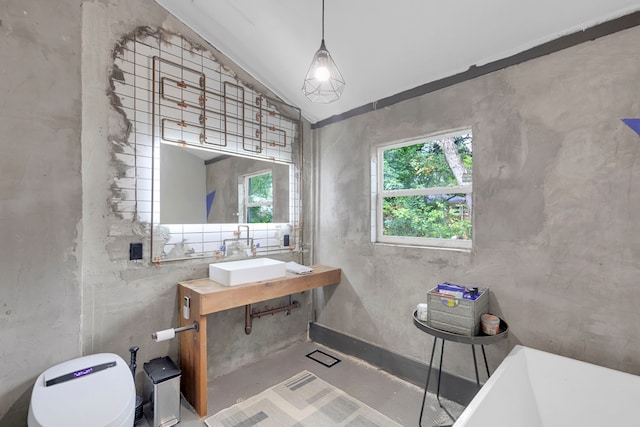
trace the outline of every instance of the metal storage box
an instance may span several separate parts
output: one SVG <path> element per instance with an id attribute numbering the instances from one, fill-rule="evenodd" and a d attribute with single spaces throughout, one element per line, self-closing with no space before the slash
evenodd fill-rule
<path id="1" fill-rule="evenodd" d="M 475 300 L 471 300 L 450 295 L 439 293 L 437 286 L 428 292 L 428 318 L 427 323 L 430 327 L 462 335 L 471 336 L 479 335 L 481 323 L 481 316 L 489 312 L 489 290 L 485 288 L 478 288 L 480 296 Z"/>
<path id="2" fill-rule="evenodd" d="M 168 427 L 180 423 L 180 381 L 181 371 L 169 357 L 161 357 L 152 360 L 144 364 L 145 377 L 144 388 L 145 400 L 150 401 L 145 414 L 152 427 Z"/>

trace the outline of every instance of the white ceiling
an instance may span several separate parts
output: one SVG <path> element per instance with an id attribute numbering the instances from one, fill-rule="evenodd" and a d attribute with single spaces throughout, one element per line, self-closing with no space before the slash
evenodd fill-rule
<path id="1" fill-rule="evenodd" d="M 636 0 L 542 0 L 525 2 L 514 0 L 459 0 L 451 1 L 415 0 L 325 0 L 325 39 L 327 47 L 345 78 L 346 85 L 342 99 L 330 104 L 313 104 L 301 92 L 303 80 L 315 51 L 319 48 L 321 39 L 322 0 L 155 0 L 285 101 L 300 108 L 304 117 L 313 123 L 424 84 L 465 71 L 472 65 L 478 66 L 510 56 L 559 37 L 640 10 L 640 2 Z"/>

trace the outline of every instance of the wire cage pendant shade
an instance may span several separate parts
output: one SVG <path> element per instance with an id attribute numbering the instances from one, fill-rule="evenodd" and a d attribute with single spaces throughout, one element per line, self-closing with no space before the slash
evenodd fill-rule
<path id="1" fill-rule="evenodd" d="M 320 47 L 315 53 L 310 66 L 306 75 L 302 89 L 304 94 L 310 101 L 318 103 L 330 103 L 339 99 L 343 92 L 345 85 L 344 79 L 326 47 L 324 37 L 324 0 L 322 1 L 322 39 Z"/>

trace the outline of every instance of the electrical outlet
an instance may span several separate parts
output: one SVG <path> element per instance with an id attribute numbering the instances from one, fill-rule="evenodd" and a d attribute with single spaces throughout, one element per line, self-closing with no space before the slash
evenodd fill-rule
<path id="1" fill-rule="evenodd" d="M 141 243 L 130 243 L 130 260 L 141 260 L 143 257 L 143 244 Z"/>

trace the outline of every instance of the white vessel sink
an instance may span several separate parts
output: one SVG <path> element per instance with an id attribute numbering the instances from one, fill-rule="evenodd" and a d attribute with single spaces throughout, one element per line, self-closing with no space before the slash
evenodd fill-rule
<path id="1" fill-rule="evenodd" d="M 280 277 L 286 276 L 286 263 L 268 258 L 253 258 L 244 260 L 209 264 L 209 279 L 225 286 L 232 286 L 255 282 L 265 281 Z"/>

